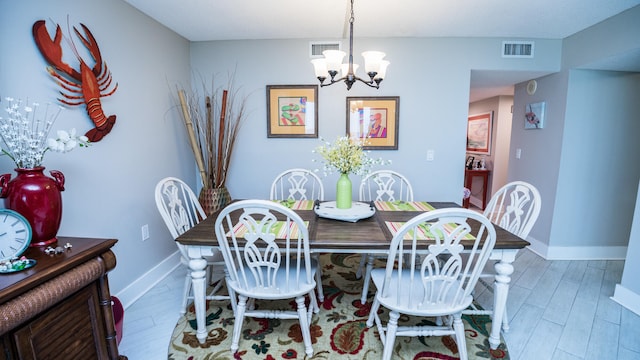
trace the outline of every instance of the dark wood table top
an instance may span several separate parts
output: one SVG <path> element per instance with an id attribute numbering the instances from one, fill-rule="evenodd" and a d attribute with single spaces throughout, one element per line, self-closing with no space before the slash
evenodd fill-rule
<path id="1" fill-rule="evenodd" d="M 406 221 L 420 213 L 419 211 L 376 211 L 372 217 L 353 223 L 318 217 L 313 210 L 295 210 L 305 221 L 309 221 L 310 249 L 315 250 L 338 250 L 360 252 L 367 250 L 380 251 L 388 250 L 392 235 L 385 225 L 385 221 Z M 180 243 L 186 245 L 217 246 L 214 227 L 218 212 L 199 223 L 176 239 Z M 494 249 L 521 249 L 529 245 L 527 241 L 495 225 L 497 239 Z M 461 208 L 457 204 L 450 202 L 428 202 L 437 209 L 450 207 Z"/>

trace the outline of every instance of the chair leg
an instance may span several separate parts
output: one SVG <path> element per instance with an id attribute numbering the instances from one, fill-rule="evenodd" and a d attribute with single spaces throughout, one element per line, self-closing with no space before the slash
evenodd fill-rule
<path id="1" fill-rule="evenodd" d="M 225 266 L 224 271 L 224 279 L 229 296 L 229 298 L 232 308 L 234 314 L 236 314 L 237 304 L 237 299 L 236 295 L 234 291 L 229 285 L 228 281 L 229 277 L 229 273 L 227 268 Z"/>
<path id="2" fill-rule="evenodd" d="M 235 354 L 239 347 L 239 341 L 241 333 L 244 317 L 246 306 L 247 300 L 247 296 L 240 295 L 238 300 L 237 307 L 235 313 L 235 319 L 234 324 L 232 341 L 231 348 L 231 354 Z"/>
<path id="3" fill-rule="evenodd" d="M 310 304 L 309 308 L 312 312 L 317 314 L 320 311 L 318 303 L 315 292 L 313 291 L 312 290 L 309 294 L 310 300 Z M 311 318 L 311 314 L 309 317 L 309 321 L 311 321 L 310 316 Z"/>
<path id="4" fill-rule="evenodd" d="M 180 311 L 180 315 L 183 316 L 186 314 L 186 309 L 188 302 L 189 297 L 190 297 L 192 281 L 191 277 L 190 272 L 187 272 L 185 279 L 184 287 L 183 292 L 183 297 Z"/>
<path id="5" fill-rule="evenodd" d="M 459 356 L 460 356 L 460 360 L 467 360 L 468 358 L 465 336 L 464 325 L 461 319 L 462 313 L 458 313 L 453 315 L 454 319 L 453 322 L 453 326 L 455 333 Z"/>
<path id="6" fill-rule="evenodd" d="M 307 317 L 307 310 L 305 304 L 305 300 L 304 296 L 300 296 L 295 299 L 297 304 L 298 314 L 303 340 L 305 348 L 305 352 L 310 359 L 313 355 L 313 349 L 311 340 L 310 327 L 310 323 Z M 235 327 L 234 329 L 234 336 L 235 334 Z"/>
<path id="7" fill-rule="evenodd" d="M 366 323 L 367 327 L 372 327 L 374 322 L 375 317 L 380 306 L 380 304 L 376 296 L 375 295 L 374 300 L 374 301 L 370 310 L 369 318 L 367 319 Z"/>
<path id="8" fill-rule="evenodd" d="M 396 333 L 398 325 L 397 323 L 400 315 L 397 311 L 391 311 L 389 315 L 389 321 L 387 325 L 386 340 L 385 338 L 382 360 L 390 360 L 395 342 Z"/>
<path id="9" fill-rule="evenodd" d="M 365 275 L 363 282 L 363 288 L 361 298 L 361 304 L 365 304 L 368 293 L 369 286 L 371 277 L 371 272 L 373 268 L 374 256 L 368 253 L 367 257 L 367 261 Z"/>

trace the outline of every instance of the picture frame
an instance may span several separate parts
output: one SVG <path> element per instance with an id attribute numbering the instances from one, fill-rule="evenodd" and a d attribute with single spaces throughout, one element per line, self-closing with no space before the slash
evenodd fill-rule
<path id="1" fill-rule="evenodd" d="M 266 89 L 267 99 L 267 138 L 318 138 L 318 85 L 267 85 Z"/>
<path id="2" fill-rule="evenodd" d="M 347 120 L 346 129 L 348 138 L 358 138 L 363 140 L 363 149 L 368 150 L 398 150 L 399 110 L 399 96 L 393 97 L 346 97 L 346 116 Z"/>
<path id="3" fill-rule="evenodd" d="M 531 103 L 526 105 L 525 116 L 524 129 L 541 129 L 544 127 L 545 111 L 545 102 L 539 102 L 537 103 Z"/>
<path id="4" fill-rule="evenodd" d="M 491 151 L 491 143 L 493 111 L 489 112 L 471 115 L 468 116 L 467 131 L 467 144 L 466 151 L 469 153 L 481 154 L 486 155 L 490 155 Z"/>

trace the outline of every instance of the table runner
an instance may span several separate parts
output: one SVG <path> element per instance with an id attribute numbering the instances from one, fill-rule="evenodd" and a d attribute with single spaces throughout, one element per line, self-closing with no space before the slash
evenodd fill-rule
<path id="1" fill-rule="evenodd" d="M 435 240 L 435 236 L 431 232 L 428 225 L 422 224 L 417 227 L 418 231 L 417 238 L 419 240 Z M 397 233 L 400 228 L 406 223 L 404 222 L 400 222 L 384 221 L 387 227 L 393 236 Z M 455 228 L 458 224 L 445 224 L 444 228 L 447 233 L 451 233 Z M 406 232 L 403 238 L 405 240 L 412 240 L 414 233 L 413 229 Z M 465 240 L 473 240 L 476 238 L 470 234 L 466 234 L 464 237 Z"/>
<path id="2" fill-rule="evenodd" d="M 427 202 L 423 201 L 374 201 L 377 210 L 382 211 L 418 211 L 422 212 L 434 210 L 435 209 L 432 205 Z"/>
<path id="3" fill-rule="evenodd" d="M 293 210 L 312 210 L 314 205 L 315 201 L 311 200 L 273 200 L 273 201 L 278 203 Z"/>
<path id="4" fill-rule="evenodd" d="M 285 221 L 276 221 L 270 229 L 270 233 L 275 235 L 277 239 L 286 239 L 287 229 L 284 225 Z M 239 238 L 243 238 L 248 229 L 247 229 L 243 223 L 239 223 L 234 226 L 234 232 L 235 236 Z M 290 238 L 297 238 L 299 233 L 298 226 L 295 222 L 290 222 L 291 234 Z M 305 221 L 305 226 L 308 227 L 310 221 Z M 230 237 L 232 233 L 227 232 L 226 236 Z"/>

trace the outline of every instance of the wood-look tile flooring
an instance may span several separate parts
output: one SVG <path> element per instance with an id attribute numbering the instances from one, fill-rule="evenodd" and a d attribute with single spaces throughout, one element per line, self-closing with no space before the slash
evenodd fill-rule
<path id="1" fill-rule="evenodd" d="M 640 317 L 610 299 L 614 292 L 615 285 L 621 281 L 624 261 L 547 261 L 529 250 L 520 251 L 514 265 L 515 270 L 512 276 L 507 308 L 510 319 L 510 331 L 504 335 L 512 359 L 558 360 L 595 359 L 640 360 Z M 173 329 L 179 317 L 180 298 L 186 269 L 180 267 L 137 301 L 125 310 L 122 341 L 120 345 L 120 353 L 126 355 L 131 360 L 145 360 L 166 359 L 168 346 Z M 475 294 L 479 302 L 486 308 L 492 308 L 492 293 L 486 289 Z"/>

